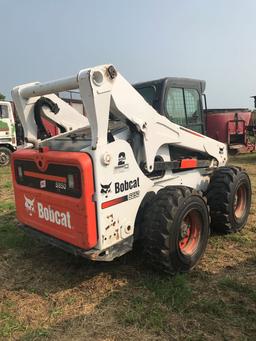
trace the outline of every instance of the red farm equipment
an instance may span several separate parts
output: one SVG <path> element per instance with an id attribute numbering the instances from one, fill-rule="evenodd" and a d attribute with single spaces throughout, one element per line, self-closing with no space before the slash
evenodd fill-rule
<path id="1" fill-rule="evenodd" d="M 251 140 L 250 136 L 254 134 L 254 124 L 252 121 L 252 112 L 247 109 L 235 108 L 237 109 L 210 109 L 206 110 L 206 125 L 207 135 L 210 137 L 227 144 L 228 146 L 229 153 L 234 155 L 240 152 L 251 152 L 255 150 L 255 143 Z"/>

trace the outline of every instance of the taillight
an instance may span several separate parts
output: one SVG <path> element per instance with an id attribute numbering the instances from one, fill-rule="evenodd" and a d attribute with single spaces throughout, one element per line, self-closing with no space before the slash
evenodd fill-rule
<path id="1" fill-rule="evenodd" d="M 68 188 L 73 189 L 75 188 L 75 184 L 74 175 L 72 174 L 68 174 L 67 179 L 68 177 Z"/>
<path id="2" fill-rule="evenodd" d="M 18 166 L 17 169 L 18 177 L 21 181 L 23 178 L 23 171 L 22 166 Z"/>
<path id="3" fill-rule="evenodd" d="M 81 190 L 81 186 L 80 175 L 76 173 L 72 174 L 68 174 L 67 177 L 67 181 L 68 189 L 76 191 L 80 191 Z"/>

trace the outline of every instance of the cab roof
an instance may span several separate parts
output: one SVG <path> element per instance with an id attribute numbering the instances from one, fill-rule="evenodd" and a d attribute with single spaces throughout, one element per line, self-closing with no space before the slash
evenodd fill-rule
<path id="1" fill-rule="evenodd" d="M 195 79 L 189 78 L 169 77 L 166 77 L 164 78 L 159 79 L 143 82 L 141 82 L 133 84 L 134 88 L 139 88 L 151 86 L 169 85 L 174 87 L 195 88 L 201 93 L 204 93 L 206 86 L 206 81 L 202 80 Z"/>

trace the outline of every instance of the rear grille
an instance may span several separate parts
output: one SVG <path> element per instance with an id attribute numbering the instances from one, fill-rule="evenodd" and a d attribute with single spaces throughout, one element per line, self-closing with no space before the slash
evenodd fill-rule
<path id="1" fill-rule="evenodd" d="M 74 166 L 54 164 L 49 164 L 47 169 L 44 173 L 38 169 L 36 163 L 32 161 L 16 160 L 14 161 L 16 182 L 20 185 L 38 189 L 45 191 L 78 198 L 81 197 L 81 176 L 79 168 Z M 69 185 L 69 180 L 71 176 L 74 180 L 72 183 L 72 189 Z"/>

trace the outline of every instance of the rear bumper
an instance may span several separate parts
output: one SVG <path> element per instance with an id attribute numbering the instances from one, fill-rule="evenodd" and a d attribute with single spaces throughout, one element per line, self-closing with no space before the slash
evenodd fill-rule
<path id="1" fill-rule="evenodd" d="M 18 227 L 24 231 L 27 235 L 33 238 L 37 239 L 53 246 L 59 248 L 76 256 L 81 255 L 85 252 L 85 250 L 70 244 L 54 237 L 50 235 L 39 231 L 33 228 L 23 224 L 18 224 Z"/>
<path id="2" fill-rule="evenodd" d="M 128 238 L 105 250 L 101 251 L 97 249 L 85 250 L 58 239 L 52 236 L 34 229 L 28 226 L 23 224 L 17 225 L 29 236 L 37 239 L 43 242 L 63 250 L 76 256 L 81 256 L 88 259 L 96 261 L 111 261 L 116 258 L 121 256 L 132 250 L 133 244 L 133 238 L 132 236 Z"/>

